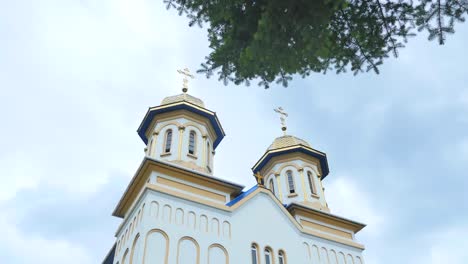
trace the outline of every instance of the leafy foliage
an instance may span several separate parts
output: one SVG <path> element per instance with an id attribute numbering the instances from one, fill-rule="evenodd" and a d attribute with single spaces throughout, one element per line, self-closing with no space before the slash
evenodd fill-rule
<path id="1" fill-rule="evenodd" d="M 416 31 L 428 31 L 430 40 L 437 39 L 440 44 L 444 44 L 447 34 L 454 34 L 454 22 L 463 22 L 468 11 L 468 0 L 382 0 L 202 0 L 164 0 L 168 9 L 173 8 L 177 9 L 180 15 L 185 14 L 189 19 L 189 26 L 208 24 L 208 36 L 212 52 L 208 55 L 200 71 L 209 77 L 218 70 L 220 80 L 226 83 L 232 80 L 235 84 L 246 83 L 256 78 L 261 80 L 259 84 L 267 88 L 273 81 L 286 86 L 294 74 L 298 73 L 304 77 L 313 72 L 326 72 L 331 69 L 339 73 L 350 69 L 355 74 L 365 71 L 379 72 L 378 68 L 389 55 L 398 56 L 398 51 Z"/>

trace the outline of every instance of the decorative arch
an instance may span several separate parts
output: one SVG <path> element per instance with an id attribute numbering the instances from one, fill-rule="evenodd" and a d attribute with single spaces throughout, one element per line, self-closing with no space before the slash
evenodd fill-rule
<path id="1" fill-rule="evenodd" d="M 137 264 L 142 263 L 141 249 L 140 240 L 140 234 L 138 233 L 135 237 L 133 243 L 131 252 L 130 256 L 130 260 L 129 264 Z"/>
<path id="2" fill-rule="evenodd" d="M 158 218 L 159 214 L 159 203 L 156 201 L 152 201 L 150 205 L 150 216 L 153 217 Z"/>
<path id="3" fill-rule="evenodd" d="M 354 264 L 354 259 L 352 255 L 350 254 L 348 254 L 347 257 L 347 264 Z"/>
<path id="4" fill-rule="evenodd" d="M 163 212 L 162 216 L 163 222 L 170 223 L 171 223 L 172 217 L 172 207 L 170 205 L 166 204 L 163 208 Z"/>
<path id="5" fill-rule="evenodd" d="M 343 252 L 339 252 L 338 255 L 338 263 L 341 264 L 346 264 L 345 256 Z"/>
<path id="6" fill-rule="evenodd" d="M 320 263 L 328 264 L 330 263 L 328 251 L 325 247 L 322 247 L 320 251 L 320 258 L 322 262 Z"/>
<path id="7" fill-rule="evenodd" d="M 188 227 L 189 227 L 195 230 L 196 228 L 196 213 L 192 211 L 189 211 L 187 219 L 187 223 Z"/>
<path id="8" fill-rule="evenodd" d="M 321 263 L 320 260 L 320 254 L 319 249 L 316 245 L 312 245 L 311 248 L 311 255 L 312 263 Z"/>
<path id="9" fill-rule="evenodd" d="M 293 162 L 288 162 L 286 163 L 285 163 L 279 167 L 279 168 L 276 172 L 281 174 L 283 171 L 284 170 L 288 167 L 294 167 L 298 172 L 301 168 L 302 170 L 302 167 Z"/>
<path id="10" fill-rule="evenodd" d="M 220 244 L 218 244 L 217 243 L 209 246 L 208 251 L 208 264 L 229 264 L 229 254 L 227 250 Z M 222 252 L 224 256 L 214 255 L 213 251 L 215 250 L 218 249 Z M 224 261 L 219 261 L 222 259 L 224 259 Z"/>
<path id="11" fill-rule="evenodd" d="M 141 208 L 138 212 L 137 216 L 137 220 L 136 224 L 138 227 L 138 225 L 141 221 Z"/>
<path id="12" fill-rule="evenodd" d="M 223 236 L 230 239 L 231 237 L 231 225 L 228 221 L 224 221 L 223 224 Z"/>
<path id="13" fill-rule="evenodd" d="M 183 225 L 184 223 L 184 213 L 183 209 L 179 208 L 176 209 L 175 218 L 175 223 L 178 225 Z"/>
<path id="14" fill-rule="evenodd" d="M 212 218 L 211 223 L 211 232 L 212 232 L 219 236 L 220 234 L 220 224 L 218 219 L 216 218 Z"/>
<path id="15" fill-rule="evenodd" d="M 201 136 L 205 135 L 205 134 L 209 136 L 207 137 L 214 138 L 215 136 L 215 135 L 209 128 L 210 124 L 209 124 L 205 122 L 201 122 L 202 124 L 197 123 L 192 121 L 188 121 L 187 123 L 186 121 L 183 125 L 188 128 L 188 127 L 192 127 L 196 129 L 197 129 Z"/>
<path id="16" fill-rule="evenodd" d="M 316 176 L 318 176 L 320 174 L 317 168 L 318 167 L 315 167 L 311 166 L 307 164 L 303 166 L 303 168 L 305 171 L 308 170 L 312 171 L 315 175 Z"/>
<path id="17" fill-rule="evenodd" d="M 152 229 L 147 233 L 145 241 L 145 246 L 143 256 L 144 254 L 143 264 L 148 263 L 149 258 L 155 262 L 155 263 L 168 264 L 169 248 L 169 238 L 167 234 L 163 231 L 159 229 Z M 158 255 L 159 251 L 160 249 L 162 254 Z M 164 248 L 160 245 L 163 244 Z M 161 237 L 164 240 L 160 240 Z M 162 243 L 157 244 L 161 241 Z"/>
<path id="18" fill-rule="evenodd" d="M 123 264 L 127 264 L 127 258 L 129 250 L 128 247 L 123 255 L 121 263 Z"/>
<path id="19" fill-rule="evenodd" d="M 306 257 L 309 261 L 311 258 L 311 254 L 309 244 L 307 242 L 303 242 L 303 244 L 305 252 Z"/>
<path id="20" fill-rule="evenodd" d="M 330 256 L 329 254 L 330 260 L 330 264 L 338 264 L 338 257 L 335 250 L 331 249 L 333 250 L 330 250 Z"/>
<path id="21" fill-rule="evenodd" d="M 208 217 L 206 215 L 202 214 L 200 217 L 200 231 L 207 232 L 208 232 Z"/>
<path id="22" fill-rule="evenodd" d="M 178 240 L 177 260 L 177 264 L 199 264 L 200 262 L 200 248 L 198 243 L 194 238 L 187 236 L 185 236 Z M 195 248 L 195 256 L 191 256 L 190 252 L 182 252 L 183 254 L 184 260 L 183 258 L 181 262 L 181 247 L 183 242 L 186 241 L 192 244 Z"/>
<path id="23" fill-rule="evenodd" d="M 166 123 L 159 128 L 154 131 L 154 132 L 159 134 L 162 131 L 167 127 L 170 126 L 175 126 L 175 128 L 177 128 L 181 126 L 182 125 L 178 122 L 176 121 L 173 121 Z M 164 122 L 163 120 L 162 122 Z"/>
<path id="24" fill-rule="evenodd" d="M 146 203 L 144 203 L 141 208 L 141 213 L 139 217 L 140 217 L 139 221 L 140 223 L 142 219 L 144 214 L 144 211 Z"/>
<path id="25" fill-rule="evenodd" d="M 356 257 L 356 263 L 359 264 L 363 264 L 361 257 L 357 256 Z"/>

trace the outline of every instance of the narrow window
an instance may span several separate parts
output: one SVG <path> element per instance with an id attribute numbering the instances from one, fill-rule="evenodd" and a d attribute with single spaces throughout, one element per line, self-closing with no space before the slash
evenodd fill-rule
<path id="1" fill-rule="evenodd" d="M 207 166 L 210 167 L 210 144 L 211 143 L 207 142 Z"/>
<path id="2" fill-rule="evenodd" d="M 312 194 L 317 194 L 314 184 L 313 179 L 313 175 L 309 170 L 307 173 L 308 177 L 310 190 Z"/>
<path id="3" fill-rule="evenodd" d="M 265 264 L 272 264 L 271 258 L 272 260 L 272 254 L 270 249 L 266 248 L 265 251 Z"/>
<path id="4" fill-rule="evenodd" d="M 254 244 L 252 244 L 251 249 L 252 264 L 258 264 L 258 250 L 256 245 Z"/>
<path id="5" fill-rule="evenodd" d="M 171 129 L 166 132 L 165 145 L 164 151 L 165 153 L 169 153 L 171 151 L 172 139 L 172 131 Z"/>
<path id="6" fill-rule="evenodd" d="M 291 193 L 295 193 L 294 181 L 293 178 L 292 172 L 293 171 L 289 170 L 286 172 L 287 176 L 288 184 L 289 188 L 289 192 Z"/>
<path id="7" fill-rule="evenodd" d="M 270 179 L 269 183 L 271 191 L 274 193 L 272 194 L 275 194 L 274 183 L 273 179 Z"/>
<path id="8" fill-rule="evenodd" d="M 279 255 L 279 264 L 286 264 L 285 255 L 283 251 L 279 251 L 278 257 Z"/>
<path id="9" fill-rule="evenodd" d="M 196 134 L 195 131 L 192 130 L 190 133 L 189 138 L 189 154 L 190 154 L 194 155 L 195 153 L 196 138 Z"/>

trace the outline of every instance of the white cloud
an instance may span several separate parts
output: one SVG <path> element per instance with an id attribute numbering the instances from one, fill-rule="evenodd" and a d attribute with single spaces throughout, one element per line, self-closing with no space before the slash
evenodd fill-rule
<path id="1" fill-rule="evenodd" d="M 35 188 L 38 184 L 40 180 L 40 175 L 42 175 L 41 166 L 36 162 L 27 162 L 29 159 L 27 154 L 22 152 L 11 153 L 0 160 L 1 175 L 0 194 L 0 202 L 8 200 L 14 197 L 17 192 L 21 190 Z"/>
<path id="2" fill-rule="evenodd" d="M 352 180 L 352 175 L 334 175 L 334 179 L 324 186 L 326 189 L 325 194 L 329 207 L 332 213 L 352 220 L 359 221 L 367 225 L 362 232 L 374 236 L 380 235 L 385 228 L 385 224 L 383 212 L 378 210 L 372 202 L 371 199 L 372 195 L 365 192 Z"/>
<path id="3" fill-rule="evenodd" d="M 23 233 L 16 229 L 15 225 L 6 221 L 5 217 L 0 214 L 0 225 L 2 228 L 2 234 L 0 237 L 0 257 L 4 263 L 36 263 L 59 264 L 65 263 L 70 264 L 83 264 L 94 263 L 84 248 L 77 244 L 71 243 L 70 241 L 49 239 L 35 235 L 36 234 Z"/>
<path id="4" fill-rule="evenodd" d="M 413 255 L 408 263 L 423 264 L 463 264 L 467 263 L 468 256 L 468 252 L 466 249 L 466 243 L 468 235 L 468 225 L 463 226 L 449 226 L 444 229 L 434 231 L 420 237 L 421 242 L 418 248 L 416 248 L 412 251 Z"/>

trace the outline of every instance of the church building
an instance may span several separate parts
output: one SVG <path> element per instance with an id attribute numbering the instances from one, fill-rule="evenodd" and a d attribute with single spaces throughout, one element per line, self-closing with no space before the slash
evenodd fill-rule
<path id="1" fill-rule="evenodd" d="M 137 131 L 146 146 L 144 158 L 113 211 L 113 216 L 121 218 L 122 222 L 115 232 L 115 244 L 105 258 L 102 264 L 305 264 L 362 264 L 364 246 L 355 240 L 355 235 L 366 225 L 331 213 L 324 194 L 323 181 L 330 173 L 326 154 L 313 148 L 308 142 L 286 133 L 284 118 L 287 114 L 280 108 L 276 110 L 282 117 L 284 135 L 272 140 L 271 144 L 253 165 L 252 170 L 257 184 L 249 189 L 215 174 L 215 152 L 226 134 L 216 113 L 206 108 L 203 101 L 188 94 L 185 79 L 183 93 L 163 99 L 160 105 L 149 108 Z M 188 70 L 181 73 L 188 75 Z"/>

